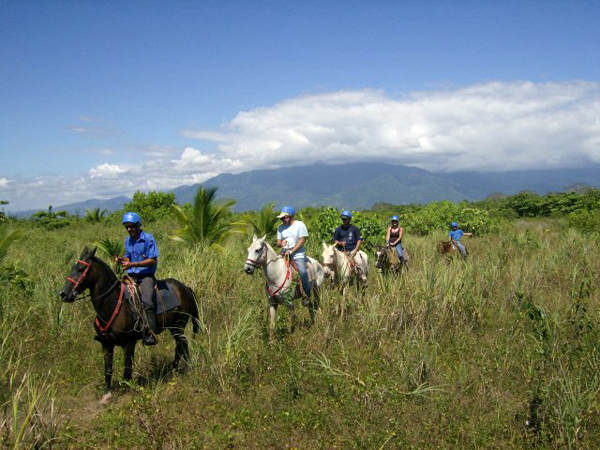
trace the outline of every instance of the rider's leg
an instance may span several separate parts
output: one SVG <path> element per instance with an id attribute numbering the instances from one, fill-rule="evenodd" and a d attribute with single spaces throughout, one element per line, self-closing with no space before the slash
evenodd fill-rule
<path id="1" fill-rule="evenodd" d="M 307 260 L 305 257 L 303 258 L 294 259 L 294 263 L 296 264 L 301 281 L 303 290 L 306 296 L 306 301 L 302 300 L 306 307 L 310 302 L 310 285 L 308 273 L 307 268 Z"/>
<path id="2" fill-rule="evenodd" d="M 395 247 L 395 249 L 400 259 L 400 260 L 404 260 L 404 253 L 403 248 L 401 243 L 398 243 Z"/>
<path id="3" fill-rule="evenodd" d="M 151 333 L 146 333 L 144 337 L 144 345 L 156 345 L 157 341 L 155 334 L 157 331 L 156 315 L 154 301 L 154 289 L 155 281 L 152 276 L 147 276 L 138 280 L 140 289 L 141 299 L 146 315 L 146 316 Z"/>
<path id="4" fill-rule="evenodd" d="M 462 255 L 466 256 L 467 252 L 466 253 L 466 249 L 462 242 L 460 240 L 456 240 L 458 241 L 455 241 L 458 248 Z"/>

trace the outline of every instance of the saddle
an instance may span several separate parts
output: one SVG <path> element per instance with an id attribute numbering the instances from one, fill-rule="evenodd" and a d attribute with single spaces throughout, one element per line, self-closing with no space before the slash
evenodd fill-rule
<path id="1" fill-rule="evenodd" d="M 159 315 L 172 310 L 180 306 L 180 301 L 173 291 L 169 287 L 169 286 L 165 280 L 156 280 L 154 288 L 153 302 L 155 307 L 156 315 Z M 135 288 L 135 297 L 133 300 L 130 294 L 127 294 L 127 300 L 135 311 L 141 308 L 141 296 L 139 287 L 132 278 L 127 275 L 125 275 L 122 282 Z"/>

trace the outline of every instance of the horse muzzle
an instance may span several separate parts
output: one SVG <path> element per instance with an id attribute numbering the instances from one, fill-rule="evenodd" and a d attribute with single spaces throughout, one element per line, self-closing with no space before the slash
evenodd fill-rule
<path id="1" fill-rule="evenodd" d="M 67 292 L 64 291 L 66 290 L 64 290 L 59 293 L 59 295 L 61 302 L 68 303 L 72 303 L 74 302 L 76 297 L 73 291 L 71 290 Z"/>
<path id="2" fill-rule="evenodd" d="M 249 275 L 251 275 L 254 273 L 255 269 L 256 268 L 252 265 L 247 263 L 244 266 L 244 272 Z"/>

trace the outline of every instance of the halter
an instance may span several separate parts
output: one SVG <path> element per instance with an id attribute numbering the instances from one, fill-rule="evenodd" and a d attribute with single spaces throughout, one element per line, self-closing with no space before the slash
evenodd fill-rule
<path id="1" fill-rule="evenodd" d="M 76 280 L 70 277 L 67 277 L 67 280 L 73 283 L 73 286 L 71 292 L 75 291 L 78 294 L 82 293 L 77 290 L 77 289 L 82 281 L 84 280 L 88 273 L 91 267 L 91 262 L 88 262 L 78 259 L 75 261 L 87 267 L 86 268 L 78 279 Z"/>
<path id="2" fill-rule="evenodd" d="M 273 298 L 281 291 L 290 277 L 291 273 L 290 265 L 290 258 L 285 257 L 286 269 L 286 274 L 282 283 L 277 289 L 273 290 L 269 287 L 268 280 L 266 283 L 266 289 L 269 296 Z M 261 253 L 256 260 L 249 258 L 246 259 L 246 263 L 256 268 L 260 268 L 263 264 L 267 265 L 271 262 L 261 261 L 261 259 L 266 259 L 267 256 L 265 251 L 264 251 L 266 247 L 264 241 L 261 246 Z M 293 261 L 291 264 L 295 267 Z M 264 258 L 262 257 L 264 252 Z"/>

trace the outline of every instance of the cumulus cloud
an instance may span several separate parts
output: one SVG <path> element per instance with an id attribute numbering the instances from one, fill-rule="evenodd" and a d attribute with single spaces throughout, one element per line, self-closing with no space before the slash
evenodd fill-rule
<path id="1" fill-rule="evenodd" d="M 400 99 L 389 98 L 383 91 L 371 90 L 334 92 L 290 99 L 273 106 L 240 113 L 219 131 L 185 130 L 185 136 L 216 142 L 220 155 L 238 160 L 251 167 L 305 164 L 320 161 L 335 163 L 369 160 L 411 165 L 436 171 L 481 170 L 510 170 L 580 166 L 600 159 L 600 83 L 584 82 L 546 83 L 517 82 L 511 83 L 491 82 L 458 89 L 417 92 Z"/>
<path id="2" fill-rule="evenodd" d="M 11 181 L 4 177 L 0 177 L 0 187 L 3 187 L 8 186 L 8 185 L 10 182 Z"/>
<path id="3" fill-rule="evenodd" d="M 575 81 L 562 83 L 490 82 L 461 88 L 432 90 L 411 93 L 401 98 L 393 98 L 378 90 L 341 91 L 292 98 L 270 106 L 242 112 L 216 130 L 184 130 L 182 135 L 205 142 L 182 150 L 171 146 L 139 147 L 137 165 L 128 165 L 118 161 L 118 154 L 106 155 L 106 163 L 91 168 L 87 174 L 75 178 L 44 178 L 11 182 L 0 177 L 0 196 L 14 198 L 21 208 L 39 207 L 40 199 L 57 205 L 94 197 L 107 198 L 140 190 L 165 189 L 202 182 L 223 172 L 237 173 L 254 169 L 309 164 L 319 161 L 334 164 L 363 161 L 376 161 L 411 165 L 434 171 L 485 170 L 499 171 L 506 170 L 577 167 L 600 162 L 600 83 Z M 95 120 L 81 117 L 82 128 L 93 124 Z"/>

